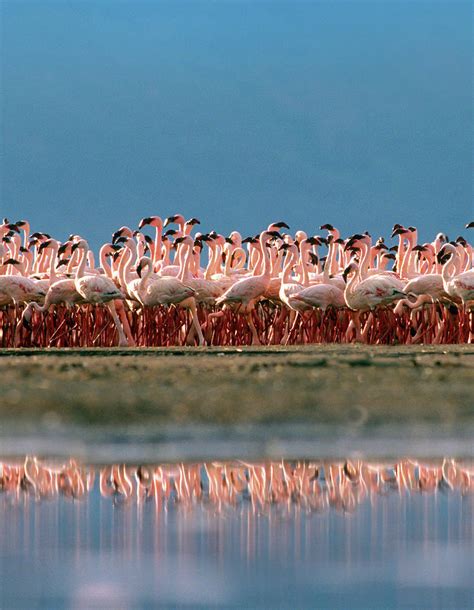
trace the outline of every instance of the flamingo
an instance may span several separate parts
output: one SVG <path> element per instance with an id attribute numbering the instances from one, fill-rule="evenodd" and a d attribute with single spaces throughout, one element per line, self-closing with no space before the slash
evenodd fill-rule
<path id="1" fill-rule="evenodd" d="M 128 346 L 129 344 L 117 314 L 114 302 L 114 300 L 122 300 L 124 296 L 111 279 L 104 275 L 85 275 L 85 269 L 89 247 L 87 241 L 82 239 L 72 245 L 72 251 L 79 250 L 82 252 L 79 264 L 75 275 L 74 282 L 76 290 L 87 303 L 98 304 L 105 304 L 109 310 L 118 333 L 120 347 Z"/>
<path id="2" fill-rule="evenodd" d="M 258 345 L 262 344 L 260 340 L 251 316 L 257 301 L 264 293 L 269 286 L 271 275 L 271 262 L 267 247 L 267 243 L 272 239 L 282 237 L 277 231 L 263 231 L 260 235 L 259 241 L 263 256 L 263 270 L 260 274 L 245 278 L 239 280 L 224 292 L 216 301 L 216 305 L 231 306 L 237 306 L 237 311 L 244 314 L 247 319 L 252 335 L 252 345 Z"/>
<path id="3" fill-rule="evenodd" d="M 196 304 L 194 298 L 195 290 L 177 278 L 173 277 L 164 277 L 152 278 L 152 261 L 147 257 L 142 257 L 137 267 L 137 272 L 141 279 L 137 290 L 137 294 L 143 306 L 166 305 L 174 305 L 178 304 L 183 307 L 188 308 L 191 312 L 194 329 L 197 334 L 200 345 L 204 345 L 205 341 L 197 314 Z M 145 269 L 145 273 L 143 275 L 143 269 Z"/>
<path id="4" fill-rule="evenodd" d="M 405 293 L 394 287 L 391 279 L 380 275 L 375 275 L 359 281 L 359 265 L 353 261 L 343 272 L 343 276 L 346 282 L 346 287 L 344 293 L 344 298 L 346 303 L 349 308 L 357 312 L 357 321 L 360 312 L 366 311 L 370 311 L 369 317 L 366 324 L 365 329 L 361 332 L 359 327 L 356 327 L 356 336 L 357 340 L 367 341 L 368 334 L 373 318 L 373 310 L 382 305 L 388 305 L 406 296 Z"/>
<path id="5" fill-rule="evenodd" d="M 253 345 L 261 341 L 278 343 L 292 336 L 299 342 L 352 340 L 354 329 L 356 339 L 378 342 L 453 342 L 474 340 L 474 322 L 472 285 L 474 248 L 461 234 L 452 242 L 441 232 L 430 242 L 418 244 L 416 227 L 395 224 L 391 235 L 398 238 L 398 245 L 389 247 L 381 236 L 374 244 L 366 231 L 343 240 L 338 229 L 329 223 L 319 226 L 329 237 L 311 236 L 301 229 L 291 233 L 284 221 L 270 223 L 266 231 L 245 239 L 236 230 L 226 236 L 213 230 L 191 234 L 200 221 L 177 214 L 162 221 L 160 216 L 145 216 L 138 224 L 138 232 L 124 225 L 113 233 L 112 243 L 100 247 L 100 266 L 96 266 L 93 252 L 81 236 L 73 234 L 62 244 L 43 231 L 31 232 L 27 219 L 12 223 L 5 219 L 0 225 L 0 342 L 6 346 L 12 345 L 13 329 L 31 325 L 33 311 L 45 313 L 52 307 L 59 306 L 56 315 L 45 317 L 45 333 L 35 333 L 35 341 L 60 337 L 60 344 L 72 345 L 89 341 L 89 328 L 102 328 L 95 340 L 108 345 L 111 334 L 103 332 L 98 305 L 114 308 L 129 346 L 134 344 L 134 333 L 147 339 L 154 336 L 146 330 L 162 313 L 147 317 L 147 307 L 167 300 L 159 292 L 175 286 L 174 297 L 176 309 L 189 309 L 193 318 L 189 333 L 180 332 L 177 336 L 190 344 L 203 343 L 198 330 L 200 320 L 213 343 L 241 342 L 241 320 L 228 310 L 247 318 Z M 74 332 L 57 334 L 66 319 L 60 320 L 62 306 L 67 307 Z M 210 250 L 206 268 L 202 264 L 205 244 Z M 143 278 L 135 270 L 145 257 L 152 262 L 142 264 Z M 168 328 L 162 327 L 159 340 L 166 343 Z M 156 230 L 153 238 L 143 233 L 147 226 Z M 327 244 L 327 256 L 320 256 L 318 247 Z M 367 322 L 361 327 L 360 312 L 367 312 Z M 176 326 L 171 323 L 168 337 L 172 337 Z M 331 307 L 344 311 L 324 314 Z M 177 230 L 162 228 L 176 222 Z M 118 329 L 120 345 L 125 345 L 122 333 Z M 222 317 L 223 324 L 211 324 L 213 320 Z M 20 343 L 26 334 L 22 333 L 16 341 Z M 388 264 L 395 259 L 393 270 Z M 474 228 L 471 221 L 465 228 Z M 175 250 L 174 261 L 169 255 Z"/>

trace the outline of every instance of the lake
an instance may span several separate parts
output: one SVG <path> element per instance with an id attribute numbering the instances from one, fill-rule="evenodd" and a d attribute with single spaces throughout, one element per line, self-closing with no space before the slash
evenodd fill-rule
<path id="1" fill-rule="evenodd" d="M 472 608 L 474 597 L 474 472 L 472 460 L 300 460 L 231 461 L 129 465 L 120 464 L 87 466 L 73 460 L 48 460 L 29 457 L 1 461 L 0 526 L 0 565 L 2 577 L 0 608 L 126 608 L 230 608 L 283 609 L 344 608 Z"/>

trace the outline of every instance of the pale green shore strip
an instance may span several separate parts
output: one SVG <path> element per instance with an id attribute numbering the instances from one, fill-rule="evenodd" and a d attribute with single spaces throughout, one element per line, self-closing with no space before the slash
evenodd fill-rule
<path id="1" fill-rule="evenodd" d="M 355 345 L 324 345 L 324 346 L 245 348 L 183 348 L 54 350 L 46 349 L 0 350 L 0 413 L 4 426 L 48 419 L 65 424 L 119 426 L 200 425 L 285 424 L 316 424 L 364 427 L 416 424 L 470 426 L 474 421 L 474 346 L 410 346 L 378 347 Z"/>

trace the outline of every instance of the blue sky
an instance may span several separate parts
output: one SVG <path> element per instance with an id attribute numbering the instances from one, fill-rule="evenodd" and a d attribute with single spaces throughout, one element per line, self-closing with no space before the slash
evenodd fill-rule
<path id="1" fill-rule="evenodd" d="M 35 228 L 49 231 L 61 238 L 73 231 L 83 234 L 95 246 L 109 238 L 113 229 L 124 224 L 135 225 L 143 215 L 180 213 L 201 218 L 203 228 L 251 233 L 277 218 L 315 234 L 320 224 L 331 221 L 346 233 L 369 229 L 376 237 L 396 222 L 418 225 L 424 240 L 441 230 L 457 236 L 466 222 L 473 219 L 473 172 L 472 3 L 451 1 L 341 2 L 155 2 L 98 0 L 54 2 L 1 1 L 2 134 L 0 214 L 15 219 L 28 217 Z"/>

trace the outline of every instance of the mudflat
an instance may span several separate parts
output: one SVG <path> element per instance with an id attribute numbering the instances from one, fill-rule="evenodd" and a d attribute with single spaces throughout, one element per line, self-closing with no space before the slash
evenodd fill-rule
<path id="1" fill-rule="evenodd" d="M 308 422 L 326 424 L 373 425 L 399 423 L 474 423 L 474 345 L 380 347 L 356 345 L 303 346 L 301 347 L 229 348 L 189 348 L 45 350 L 32 349 L 0 350 L 0 413 L 3 421 L 39 418 L 52 415 L 65 423 L 90 424 L 174 424 L 198 422 L 219 424 Z"/>

